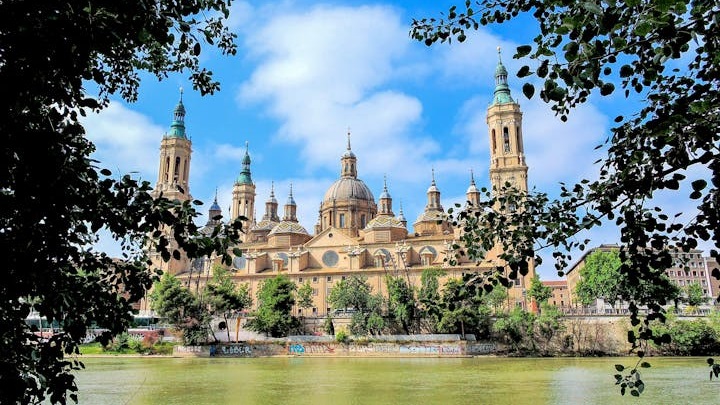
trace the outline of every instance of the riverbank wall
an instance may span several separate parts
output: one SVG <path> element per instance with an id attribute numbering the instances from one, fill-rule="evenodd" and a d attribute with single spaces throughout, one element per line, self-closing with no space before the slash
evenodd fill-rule
<path id="1" fill-rule="evenodd" d="M 402 335 L 398 336 L 380 336 L 376 338 L 345 342 L 336 342 L 332 336 L 293 336 L 283 339 L 271 339 L 264 341 L 254 341 L 196 346 L 175 346 L 173 356 L 186 357 L 269 357 L 273 356 L 322 357 L 440 357 L 468 357 L 480 355 L 492 355 L 505 349 L 502 345 L 492 342 L 475 341 L 473 336 L 466 336 L 464 340 L 460 335 Z"/>

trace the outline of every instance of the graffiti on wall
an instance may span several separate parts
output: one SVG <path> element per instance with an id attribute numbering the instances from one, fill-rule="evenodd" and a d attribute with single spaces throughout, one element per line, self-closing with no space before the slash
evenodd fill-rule
<path id="1" fill-rule="evenodd" d="M 494 352 L 498 349 L 495 343 L 476 343 L 469 346 L 468 351 L 473 354 L 486 354 Z"/>
<path id="2" fill-rule="evenodd" d="M 288 345 L 288 353 L 297 355 L 310 354 L 331 354 L 335 353 L 335 348 L 328 344 L 320 343 L 296 343 Z"/>

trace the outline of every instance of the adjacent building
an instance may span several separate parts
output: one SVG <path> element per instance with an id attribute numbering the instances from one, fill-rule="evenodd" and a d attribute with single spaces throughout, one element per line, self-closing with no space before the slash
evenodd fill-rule
<path id="1" fill-rule="evenodd" d="M 673 263 L 672 267 L 666 269 L 665 274 L 682 289 L 683 288 L 693 283 L 699 284 L 702 288 L 704 293 L 708 298 L 709 303 L 717 297 L 720 292 L 720 281 L 711 276 L 712 270 L 718 267 L 717 262 L 713 259 L 709 257 L 705 257 L 702 250 L 693 249 L 688 252 L 684 252 L 677 250 L 672 250 Z M 589 255 L 597 251 L 606 251 L 619 250 L 621 246 L 614 244 L 604 244 L 586 251 L 580 258 L 566 273 L 567 287 L 570 292 L 574 292 L 578 283 L 582 277 L 582 270 L 585 266 L 586 260 Z M 581 304 L 575 302 L 574 295 L 571 306 L 576 307 Z"/>

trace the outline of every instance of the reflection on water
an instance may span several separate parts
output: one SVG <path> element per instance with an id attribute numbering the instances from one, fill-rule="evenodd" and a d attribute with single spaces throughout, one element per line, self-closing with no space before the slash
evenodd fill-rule
<path id="1" fill-rule="evenodd" d="M 704 358 L 650 358 L 652 368 L 642 370 L 647 389 L 640 398 L 622 397 L 614 383 L 614 364 L 632 365 L 637 358 L 545 358 L 541 359 L 475 358 L 291 358 L 205 358 L 201 359 L 171 358 L 85 358 L 86 369 L 77 373 L 81 404 L 274 404 L 313 405 L 364 404 L 533 404 L 720 404 L 720 381 L 709 381 L 709 371 Z"/>

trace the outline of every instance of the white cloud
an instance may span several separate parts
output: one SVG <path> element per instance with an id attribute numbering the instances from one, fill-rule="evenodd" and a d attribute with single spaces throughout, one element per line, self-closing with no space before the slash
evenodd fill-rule
<path id="1" fill-rule="evenodd" d="M 367 175 L 377 175 L 387 172 L 408 173 L 427 165 L 425 156 L 439 148 L 435 142 L 411 133 L 421 120 L 422 106 L 418 99 L 387 87 L 402 67 L 411 42 L 407 34 L 407 26 L 393 9 L 384 6 L 340 7 L 317 6 L 307 11 L 279 13 L 255 32 L 249 33 L 246 45 L 251 56 L 260 62 L 249 79 L 242 87 L 239 96 L 240 103 L 266 103 L 271 115 L 283 122 L 276 136 L 282 141 L 298 144 L 307 169 L 321 168 L 334 170 L 345 148 L 347 128 L 351 129 L 353 149 L 359 157 L 362 172 Z M 371 157 L 372 165 L 366 164 Z"/>
<path id="2" fill-rule="evenodd" d="M 584 178 L 594 178 L 598 168 L 593 164 L 603 153 L 593 149 L 606 138 L 609 132 L 607 117 L 591 104 L 584 104 L 574 108 L 565 124 L 550 110 L 550 106 L 535 98 L 523 104 L 523 132 L 527 163 L 531 168 L 528 176 L 532 184 L 546 188 L 561 181 L 574 182 Z"/>
<path id="3" fill-rule="evenodd" d="M 97 149 L 92 157 L 100 161 L 100 167 L 109 168 L 116 176 L 131 172 L 138 172 L 143 179 L 154 182 L 156 178 L 159 152 L 159 138 L 165 132 L 163 128 L 152 122 L 149 118 L 118 103 L 112 101 L 107 108 L 96 114 L 92 113 L 88 114 L 82 121 L 89 139 L 96 145 Z"/>

